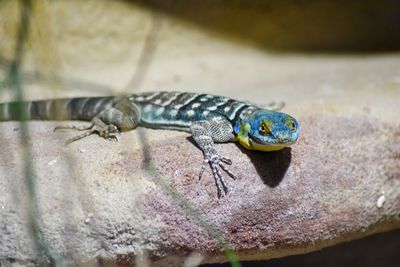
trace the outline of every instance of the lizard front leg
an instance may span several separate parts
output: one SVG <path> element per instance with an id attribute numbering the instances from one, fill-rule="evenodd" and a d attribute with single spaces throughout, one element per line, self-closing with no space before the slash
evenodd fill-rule
<path id="1" fill-rule="evenodd" d="M 215 184 L 217 188 L 219 199 L 221 196 L 221 185 L 226 195 L 228 190 L 220 169 L 224 170 L 231 178 L 235 179 L 235 177 L 224 164 L 231 165 L 232 163 L 230 159 L 219 155 L 215 148 L 214 142 L 226 142 L 234 140 L 233 130 L 231 125 L 228 120 L 221 119 L 219 120 L 194 122 L 190 128 L 192 135 L 196 143 L 203 152 L 204 156 L 203 164 L 199 176 L 200 180 L 208 164 L 211 167 Z"/>
<path id="2" fill-rule="evenodd" d="M 66 142 L 66 146 L 67 145 L 75 141 L 79 140 L 92 134 L 97 134 L 102 137 L 108 140 L 118 140 L 117 134 L 118 136 L 121 131 L 127 131 L 136 128 L 140 121 L 141 115 L 139 107 L 134 103 L 130 101 L 126 98 L 122 98 L 122 99 L 118 101 L 111 107 L 105 109 L 93 118 L 88 126 L 81 127 L 73 126 L 58 126 L 53 130 L 70 129 L 81 131 L 85 131 L 84 133 L 69 139 Z"/>

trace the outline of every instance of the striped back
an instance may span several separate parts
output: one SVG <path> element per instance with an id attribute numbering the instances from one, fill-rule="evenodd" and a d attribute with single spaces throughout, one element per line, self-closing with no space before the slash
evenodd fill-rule
<path id="1" fill-rule="evenodd" d="M 222 118 L 227 119 L 233 123 L 236 121 L 243 112 L 250 112 L 258 108 L 248 103 L 231 99 L 226 97 L 195 93 L 173 92 L 156 92 L 152 93 L 134 94 L 128 98 L 140 106 L 142 115 L 142 124 L 149 127 L 153 126 L 156 127 L 161 125 L 165 127 L 177 128 L 190 126 L 193 121 L 210 120 Z"/>

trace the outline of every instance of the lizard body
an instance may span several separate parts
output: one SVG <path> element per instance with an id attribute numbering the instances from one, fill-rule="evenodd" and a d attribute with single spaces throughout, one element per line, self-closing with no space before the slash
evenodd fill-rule
<path id="1" fill-rule="evenodd" d="M 67 144 L 94 133 L 107 139 L 116 139 L 117 134 L 121 131 L 128 131 L 140 126 L 149 128 L 178 130 L 189 132 L 205 156 L 199 177 L 201 177 L 207 165 L 210 165 L 219 196 L 221 195 L 221 186 L 226 194 L 227 188 L 220 169 L 224 170 L 230 177 L 235 178 L 224 164 L 231 164 L 230 160 L 219 155 L 214 146 L 214 142 L 224 142 L 237 141 L 246 148 L 267 151 L 277 150 L 293 144 L 298 139 L 299 129 L 296 119 L 284 113 L 262 108 L 248 102 L 234 100 L 226 97 L 195 93 L 173 92 L 151 92 L 118 97 L 87 97 L 58 99 L 18 103 L 14 102 L 0 104 L 0 121 L 19 120 L 17 109 L 25 115 L 25 119 L 32 120 L 76 120 L 91 121 L 90 125 L 86 127 L 66 126 L 55 127 L 58 129 L 74 129 L 84 131 L 84 133 L 68 140 Z"/>

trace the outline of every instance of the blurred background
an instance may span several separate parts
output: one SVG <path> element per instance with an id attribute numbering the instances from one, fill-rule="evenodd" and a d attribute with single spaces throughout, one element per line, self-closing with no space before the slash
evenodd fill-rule
<path id="1" fill-rule="evenodd" d="M 272 1 L 152 1 L 93 1 L 85 0 L 57 1 L 40 0 L 32 2 L 28 41 L 23 58 L 24 84 L 30 88 L 26 92 L 26 98 L 52 97 L 56 94 L 72 96 L 156 90 L 175 90 L 212 92 L 247 99 L 270 100 L 303 101 L 309 104 L 310 94 L 315 97 L 312 104 L 334 105 L 346 95 L 350 105 L 362 96 L 362 102 L 355 104 L 369 106 L 376 100 L 370 98 L 377 90 L 393 93 L 393 88 L 397 89 L 400 82 L 397 52 L 400 48 L 400 3 L 395 0 L 373 1 L 296 1 L 292 0 Z M 13 59 L 20 17 L 19 2 L 2 0 L 0 4 L 0 67 L 4 78 L 8 65 Z M 2 100 L 8 100 L 11 96 L 2 90 Z M 287 107 L 299 108 L 295 102 Z M 252 90 L 247 95 L 243 90 Z"/>
<path id="2" fill-rule="evenodd" d="M 356 53 L 386 51 L 397 51 L 400 47 L 400 31 L 398 26 L 400 9 L 400 2 L 391 0 L 379 1 L 368 0 L 364 1 L 299 1 L 291 0 L 275 1 L 271 0 L 261 1 L 257 0 L 253 1 L 234 0 L 228 1 L 169 1 L 137 1 L 142 5 L 178 18 L 213 34 L 219 34 L 220 38 L 228 39 L 234 42 L 242 42 L 268 51 L 289 52 L 297 52 Z"/>

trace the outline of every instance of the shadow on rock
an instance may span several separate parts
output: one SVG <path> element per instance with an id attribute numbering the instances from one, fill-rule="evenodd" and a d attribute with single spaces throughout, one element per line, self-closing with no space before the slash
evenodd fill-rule
<path id="1" fill-rule="evenodd" d="M 286 173 L 291 161 L 291 148 L 287 147 L 279 151 L 265 152 L 245 149 L 241 145 L 237 144 L 241 151 L 248 156 L 256 169 L 258 174 L 265 184 L 271 187 L 276 187 L 282 180 Z"/>
<path id="2" fill-rule="evenodd" d="M 286 173 L 291 161 L 291 148 L 287 147 L 281 150 L 277 151 L 265 152 L 253 150 L 249 150 L 240 145 L 241 144 L 236 143 L 242 153 L 246 154 L 250 159 L 254 166 L 259 176 L 263 181 L 263 183 L 271 187 L 276 187 L 282 180 Z M 187 137 L 187 140 L 197 147 L 197 145 L 192 137 Z"/>

